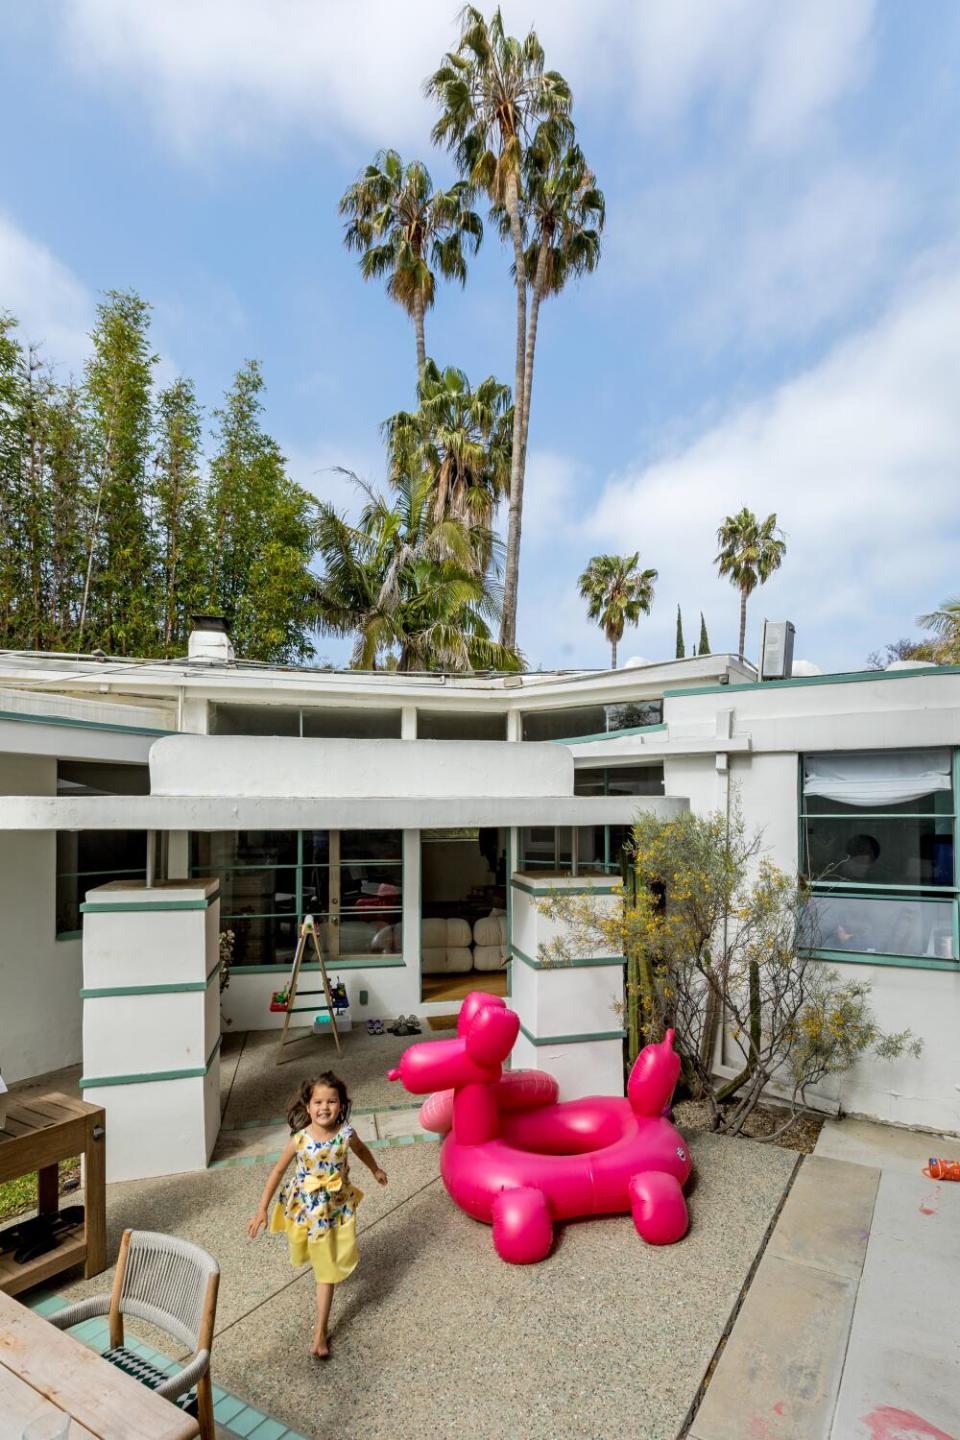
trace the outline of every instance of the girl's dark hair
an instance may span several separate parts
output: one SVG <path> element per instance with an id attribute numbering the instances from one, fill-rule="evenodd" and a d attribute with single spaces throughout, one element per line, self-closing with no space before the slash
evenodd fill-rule
<path id="1" fill-rule="evenodd" d="M 314 1090 L 318 1086 L 336 1090 L 339 1100 L 339 1109 L 337 1117 L 337 1125 L 343 1125 L 349 1117 L 351 1105 L 345 1082 L 331 1071 L 326 1071 L 302 1082 L 288 1104 L 287 1119 L 291 1131 L 295 1132 L 305 1128 L 310 1122 L 308 1106 Z"/>

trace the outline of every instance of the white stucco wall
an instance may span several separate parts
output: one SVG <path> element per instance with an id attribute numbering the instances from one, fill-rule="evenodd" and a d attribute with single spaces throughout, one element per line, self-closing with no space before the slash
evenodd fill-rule
<path id="1" fill-rule="evenodd" d="M 56 942 L 55 832 L 0 832 L 0 1068 L 7 1083 L 78 1063 L 81 1057 L 81 949 L 79 940 Z M 56 795 L 56 758 L 0 754 L 0 809 L 7 795 Z"/>

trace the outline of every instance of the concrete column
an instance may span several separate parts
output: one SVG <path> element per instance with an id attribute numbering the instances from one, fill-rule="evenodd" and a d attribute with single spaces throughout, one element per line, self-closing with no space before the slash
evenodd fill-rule
<path id="1" fill-rule="evenodd" d="M 421 834 L 419 830 L 404 830 L 402 838 L 403 882 L 402 951 L 410 1005 L 414 1008 L 419 1008 L 421 996 Z"/>
<path id="2" fill-rule="evenodd" d="M 507 711 L 506 724 L 506 739 L 509 741 L 522 741 L 522 713 L 518 710 L 512 709 Z"/>
<path id="3" fill-rule="evenodd" d="M 415 706 L 406 705 L 401 708 L 401 739 L 417 739 L 417 711 Z"/>
<path id="4" fill-rule="evenodd" d="M 218 880 L 168 881 L 148 890 L 138 881 L 115 882 L 88 892 L 83 908 L 83 1098 L 107 1111 L 107 1179 L 114 1182 L 205 1168 L 219 1130 L 219 884 Z"/>
<path id="5" fill-rule="evenodd" d="M 189 842 L 190 836 L 188 831 L 170 831 L 167 837 L 167 875 L 169 879 L 187 879 L 189 875 L 190 847 Z"/>
<path id="6" fill-rule="evenodd" d="M 559 1082 L 561 1101 L 592 1094 L 621 1096 L 624 1092 L 622 1009 L 624 998 L 624 966 L 622 957 L 597 953 L 574 958 L 570 963 L 551 965 L 540 959 L 539 948 L 558 936 L 558 925 L 544 916 L 538 909 L 552 889 L 579 896 L 592 895 L 600 908 L 613 908 L 623 902 L 607 876 L 541 877 L 515 872 L 511 881 L 511 1007 L 520 1016 L 521 1030 L 510 1059 L 513 1068 L 539 1069 L 552 1073 Z"/>

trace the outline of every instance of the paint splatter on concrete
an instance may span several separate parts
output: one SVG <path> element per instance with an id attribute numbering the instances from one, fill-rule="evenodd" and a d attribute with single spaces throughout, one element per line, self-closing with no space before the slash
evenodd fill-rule
<path id="1" fill-rule="evenodd" d="M 950 1434 L 913 1412 L 890 1406 L 882 1406 L 862 1418 L 864 1424 L 868 1426 L 870 1440 L 960 1440 L 957 1434 Z"/>

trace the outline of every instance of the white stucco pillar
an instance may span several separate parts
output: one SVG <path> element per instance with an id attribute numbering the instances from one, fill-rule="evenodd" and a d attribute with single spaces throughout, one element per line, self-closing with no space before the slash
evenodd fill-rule
<path id="1" fill-rule="evenodd" d="M 189 846 L 190 836 L 188 831 L 169 831 L 167 839 L 167 878 L 181 880 L 189 878 Z"/>
<path id="2" fill-rule="evenodd" d="M 557 965 L 545 964 L 538 955 L 539 947 L 557 936 L 559 926 L 541 913 L 539 907 L 551 890 L 594 896 L 598 907 L 616 907 L 623 902 L 607 876 L 539 876 L 518 872 L 511 879 L 511 1007 L 520 1016 L 521 1030 L 511 1056 L 512 1067 L 544 1070 L 554 1075 L 560 1086 L 561 1101 L 593 1094 L 623 1096 L 624 1087 L 622 1011 L 617 1009 L 624 1001 L 624 965 L 622 957 L 597 952 Z"/>
<path id="3" fill-rule="evenodd" d="M 415 706 L 406 705 L 401 707 L 401 738 L 405 740 L 417 739 L 417 711 Z"/>
<path id="4" fill-rule="evenodd" d="M 117 882 L 88 891 L 83 908 L 83 1099 L 104 1107 L 107 1113 L 107 1181 L 128 1180 L 205 1168 L 219 1130 L 219 884 L 218 880 L 168 881 L 147 890 L 141 882 Z"/>
<path id="5" fill-rule="evenodd" d="M 404 830 L 402 835 L 403 881 L 402 951 L 405 968 L 405 987 L 412 1008 L 419 1008 L 421 993 L 421 832 L 417 830 Z"/>
<path id="6" fill-rule="evenodd" d="M 518 710 L 511 709 L 507 712 L 506 721 L 506 737 L 507 741 L 522 741 L 522 713 Z"/>

